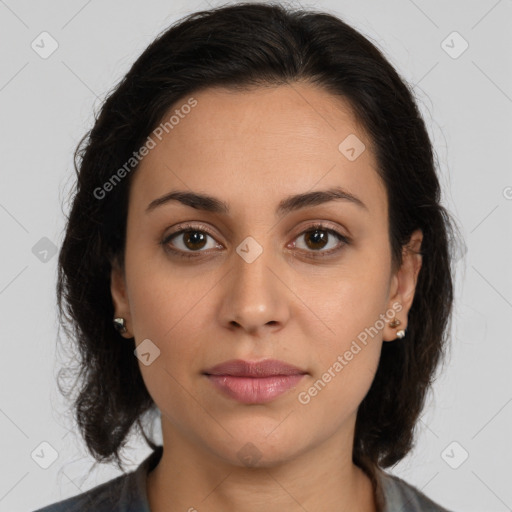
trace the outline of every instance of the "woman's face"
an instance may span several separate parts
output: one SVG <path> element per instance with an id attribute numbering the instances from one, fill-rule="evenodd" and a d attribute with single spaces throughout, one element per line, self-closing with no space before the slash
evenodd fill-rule
<path id="1" fill-rule="evenodd" d="M 399 273 L 391 273 L 387 198 L 368 139 L 352 115 L 348 103 L 310 85 L 296 84 L 244 92 L 210 89 L 193 95 L 197 103 L 193 108 L 179 109 L 189 98 L 175 105 L 166 120 L 178 109 L 172 129 L 163 130 L 135 173 L 130 190 L 124 275 L 116 269 L 112 273 L 112 291 L 116 315 L 127 319 L 127 337 L 134 336 L 140 357 L 138 362 L 146 387 L 161 412 L 164 437 L 185 439 L 198 449 L 232 464 L 271 464 L 290 459 L 334 438 L 351 451 L 356 413 L 375 376 L 383 341 L 396 340 L 396 330 L 386 324 L 396 314 L 405 329 L 419 265 L 406 258 Z M 211 377 L 205 373 L 217 364 L 234 359 L 255 362 L 274 358 L 300 369 L 299 377 L 244 377 Z M 194 201 L 195 207 L 175 199 L 151 204 L 157 199 L 175 191 L 212 197 L 216 201 Z M 318 195 L 308 201 L 300 196 L 336 189 L 357 199 Z M 225 209 L 211 207 L 219 202 Z M 176 234 L 187 227 L 189 233 Z"/>

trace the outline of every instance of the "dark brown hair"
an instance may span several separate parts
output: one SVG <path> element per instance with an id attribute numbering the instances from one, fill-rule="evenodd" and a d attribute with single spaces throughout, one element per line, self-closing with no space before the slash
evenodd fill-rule
<path id="1" fill-rule="evenodd" d="M 131 158 L 175 103 L 200 90 L 219 85 L 237 90 L 305 81 L 348 101 L 370 138 L 380 177 L 386 186 L 389 208 L 389 231 L 394 270 L 400 267 L 403 248 L 416 228 L 423 230 L 422 256 L 423 262 L 409 315 L 406 339 L 383 344 L 379 366 L 371 388 L 358 409 L 353 456 L 354 463 L 367 468 L 391 466 L 404 457 L 413 446 L 414 429 L 445 346 L 453 300 L 452 252 L 453 226 L 449 213 L 440 205 L 440 189 L 431 142 L 410 88 L 381 53 L 366 37 L 333 15 L 324 12 L 296 10 L 276 4 L 241 3 L 191 14 L 155 38 L 103 103 L 92 128 L 79 143 L 75 153 L 75 167 L 78 177 L 59 259 L 57 291 L 60 323 L 76 343 L 79 354 L 77 378 L 81 388 L 73 403 L 77 424 L 91 454 L 99 462 L 115 461 L 122 468 L 119 453 L 133 425 L 138 427 L 150 447 L 157 447 L 144 430 L 141 417 L 158 411 L 142 380 L 133 346 L 118 334 L 112 324 L 114 310 L 110 290 L 111 263 L 116 259 L 123 264 L 129 186 L 136 167 L 100 198 L 96 192 Z"/>

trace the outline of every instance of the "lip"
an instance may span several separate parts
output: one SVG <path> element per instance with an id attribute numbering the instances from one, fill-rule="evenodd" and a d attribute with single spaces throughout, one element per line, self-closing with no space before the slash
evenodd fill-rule
<path id="1" fill-rule="evenodd" d="M 229 397 L 246 404 L 268 403 L 297 385 L 307 372 L 297 367 L 281 361 L 272 359 L 256 362 L 241 360 L 237 359 L 224 362 L 213 367 L 203 372 L 211 383 L 220 391 Z"/>

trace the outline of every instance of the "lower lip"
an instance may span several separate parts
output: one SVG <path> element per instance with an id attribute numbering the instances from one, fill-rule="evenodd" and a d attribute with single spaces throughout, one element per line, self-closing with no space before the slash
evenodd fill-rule
<path id="1" fill-rule="evenodd" d="M 249 404 L 258 404 L 270 402 L 290 389 L 296 386 L 300 380 L 304 377 L 304 374 L 296 374 L 292 375 L 282 375 L 257 378 L 245 377 L 238 377 L 223 375 L 206 375 L 215 387 L 230 397 L 242 403 Z"/>

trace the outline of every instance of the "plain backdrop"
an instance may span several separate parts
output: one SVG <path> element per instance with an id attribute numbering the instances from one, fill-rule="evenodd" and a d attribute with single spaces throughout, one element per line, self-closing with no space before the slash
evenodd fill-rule
<path id="1" fill-rule="evenodd" d="M 387 0 L 301 2 L 303 6 L 335 13 L 371 39 L 412 86 L 429 129 L 439 161 L 444 202 L 459 222 L 465 241 L 458 253 L 456 299 L 450 351 L 418 425 L 416 448 L 391 470 L 449 509 L 468 512 L 497 512 L 512 510 L 512 442 L 511 322 L 512 316 L 512 172 L 510 152 L 512 145 L 512 29 L 512 0 Z M 28 511 L 80 493 L 120 474 L 112 466 L 100 466 L 89 474 L 93 461 L 69 420 L 68 407 L 56 387 L 56 374 L 62 363 L 57 352 L 57 329 L 55 299 L 56 263 L 68 206 L 65 200 L 74 179 L 72 155 L 78 141 L 92 125 L 93 111 L 155 36 L 185 14 L 221 4 L 216 2 L 91 0 L 44 1 L 0 0 L 0 146 L 0 213 L 1 251 L 0 280 L 1 349 L 0 362 L 0 511 Z M 151 452 L 144 442 L 134 437 L 125 453 L 135 467 Z M 39 461 L 36 454 L 45 452 L 47 460 Z"/>

